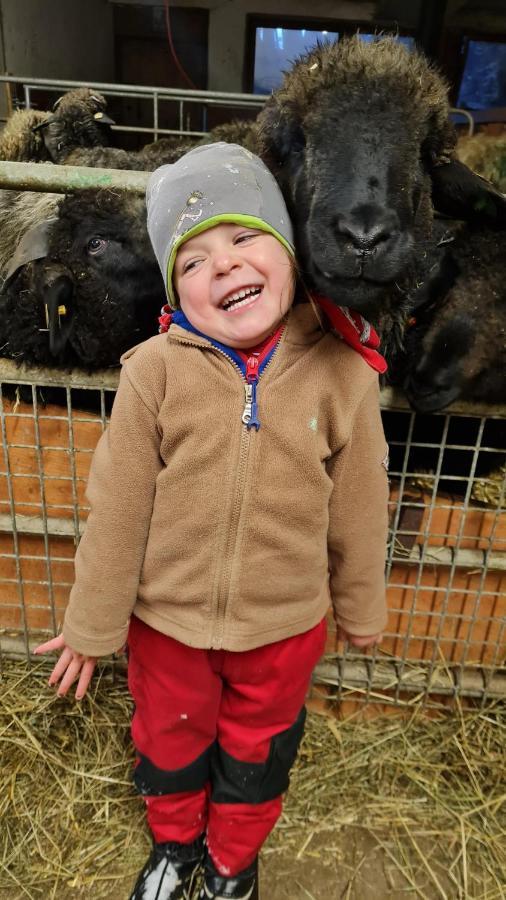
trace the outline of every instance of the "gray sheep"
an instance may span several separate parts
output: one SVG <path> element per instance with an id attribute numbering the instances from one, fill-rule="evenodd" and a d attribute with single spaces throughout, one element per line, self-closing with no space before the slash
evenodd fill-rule
<path id="1" fill-rule="evenodd" d="M 66 165 L 86 166 L 128 170 L 151 171 L 164 164 L 174 162 L 195 145 L 194 138 L 175 137 L 163 138 L 146 145 L 138 151 L 127 151 L 123 149 L 109 147 L 77 148 L 71 152 L 65 161 Z"/>
<path id="2" fill-rule="evenodd" d="M 65 94 L 56 101 L 51 113 L 30 109 L 17 111 L 8 119 L 0 137 L 0 159 L 15 161 L 50 161 L 62 164 L 71 151 L 78 147 L 95 147 L 109 144 L 111 131 L 112 120 L 106 113 L 106 100 L 101 94 L 88 88 L 79 88 Z"/>

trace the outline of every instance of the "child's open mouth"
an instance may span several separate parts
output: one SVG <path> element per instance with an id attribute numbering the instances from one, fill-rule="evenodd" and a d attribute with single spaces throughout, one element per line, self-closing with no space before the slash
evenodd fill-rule
<path id="1" fill-rule="evenodd" d="M 245 288 L 238 291 L 226 298 L 222 305 L 223 310 L 226 312 L 230 312 L 235 311 L 246 306 L 249 306 L 255 303 L 262 291 L 263 287 L 258 285 Z"/>

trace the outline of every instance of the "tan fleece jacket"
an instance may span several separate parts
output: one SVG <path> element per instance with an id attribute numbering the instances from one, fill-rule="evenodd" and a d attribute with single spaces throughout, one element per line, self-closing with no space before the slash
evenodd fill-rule
<path id="1" fill-rule="evenodd" d="M 259 430 L 247 430 L 241 419 L 244 406 L 244 382 L 234 365 L 208 342 L 176 325 L 126 353 L 111 420 L 95 451 L 87 492 L 91 510 L 75 559 L 76 576 L 62 632 L 69 647 L 86 655 L 102 656 L 118 649 L 125 643 L 131 613 L 161 632 L 191 646 L 242 651 L 298 634 L 313 627 L 327 612 L 330 594 L 338 623 L 351 634 L 368 635 L 382 631 L 386 623 L 384 565 L 387 528 L 387 450 L 379 413 L 378 378 L 362 357 L 331 333 L 323 334 L 308 303 L 292 308 L 279 345 L 259 381 L 258 394 Z"/>

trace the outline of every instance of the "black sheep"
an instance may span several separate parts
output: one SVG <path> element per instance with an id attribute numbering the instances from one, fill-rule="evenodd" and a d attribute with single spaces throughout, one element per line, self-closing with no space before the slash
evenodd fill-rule
<path id="1" fill-rule="evenodd" d="M 422 412 L 438 411 L 459 399 L 470 401 L 504 402 L 506 395 L 506 236 L 503 232 L 477 230 L 462 225 L 449 231 L 452 239 L 442 245 L 443 252 L 432 273 L 432 287 L 423 298 L 423 304 L 414 311 L 415 324 L 407 333 L 405 359 L 405 386 L 408 397 L 414 408 Z"/>
<path id="2" fill-rule="evenodd" d="M 0 348 L 2 355 L 22 362 L 70 367 L 75 366 L 90 370 L 118 364 L 119 357 L 126 349 L 156 333 L 159 310 L 165 299 L 163 282 L 148 238 L 145 221 L 145 204 L 143 198 L 111 191 L 85 191 L 65 198 L 59 206 L 58 215 L 48 231 L 45 256 L 22 266 L 11 274 L 0 299 Z"/>
<path id="3" fill-rule="evenodd" d="M 422 54 L 408 51 L 391 37 L 367 43 L 356 36 L 319 47 L 301 58 L 285 76 L 282 87 L 272 94 L 258 118 L 259 150 L 280 183 L 294 221 L 299 258 L 309 285 L 341 305 L 354 307 L 377 325 L 382 333 L 384 350 L 389 358 L 401 343 L 414 292 L 425 276 L 427 255 L 431 253 L 433 205 L 445 214 L 503 227 L 506 223 L 506 200 L 500 193 L 454 158 L 455 130 L 448 120 L 449 108 L 446 84 Z"/>

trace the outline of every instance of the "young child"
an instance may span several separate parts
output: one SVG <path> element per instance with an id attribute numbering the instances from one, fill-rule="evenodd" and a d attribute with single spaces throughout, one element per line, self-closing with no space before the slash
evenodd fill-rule
<path id="1" fill-rule="evenodd" d="M 97 659 L 128 644 L 129 687 L 136 705 L 131 730 L 138 757 L 133 780 L 144 798 L 155 845 L 130 897 L 134 900 L 190 898 L 196 872 L 205 867 L 201 898 L 247 900 L 254 892 L 258 852 L 277 820 L 304 726 L 304 702 L 313 668 L 324 649 L 329 594 L 341 633 L 359 647 L 377 642 L 386 623 L 384 569 L 387 517 L 386 445 L 380 420 L 376 353 L 358 339 L 354 349 L 320 324 L 313 303 L 298 295 L 291 223 L 278 185 L 259 159 L 236 145 L 216 144 L 198 148 L 152 174 L 147 195 L 148 229 L 166 284 L 172 314 L 166 306 L 161 321 L 164 332 L 126 353 L 110 423 L 95 452 L 88 487 L 91 514 L 76 556 L 76 578 L 61 635 L 37 649 L 62 651 L 49 680 L 62 696 L 77 679 L 77 699 L 85 694 Z M 347 311 L 342 322 L 355 323 Z"/>

